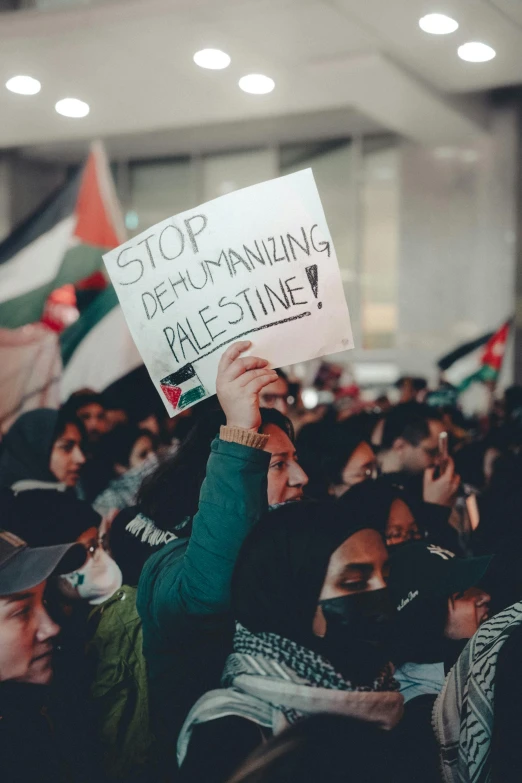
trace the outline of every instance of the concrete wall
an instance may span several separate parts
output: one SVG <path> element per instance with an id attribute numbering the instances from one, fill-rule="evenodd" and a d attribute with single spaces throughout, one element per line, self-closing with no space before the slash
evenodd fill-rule
<path id="1" fill-rule="evenodd" d="M 66 167 L 54 164 L 26 159 L 14 152 L 7 152 L 0 155 L 0 241 L 33 211 L 65 181 Z"/>
<path id="2" fill-rule="evenodd" d="M 401 148 L 400 215 L 397 356 L 404 370 L 428 372 L 435 358 L 459 343 L 496 327 L 513 314 L 515 299 L 516 236 L 515 207 L 516 181 L 516 126 L 514 113 L 508 109 L 493 112 L 490 136 L 460 148 L 426 148 L 404 143 Z"/>

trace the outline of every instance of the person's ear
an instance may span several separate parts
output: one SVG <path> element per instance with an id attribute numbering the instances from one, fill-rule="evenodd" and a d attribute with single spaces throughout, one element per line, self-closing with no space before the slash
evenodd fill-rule
<path id="1" fill-rule="evenodd" d="M 114 467 L 115 473 L 119 476 L 120 476 L 127 472 L 129 468 L 119 463 L 115 463 Z"/>

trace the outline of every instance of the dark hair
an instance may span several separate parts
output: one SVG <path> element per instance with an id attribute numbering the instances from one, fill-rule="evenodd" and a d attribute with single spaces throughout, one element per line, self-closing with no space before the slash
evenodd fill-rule
<path id="1" fill-rule="evenodd" d="M 86 432 L 84 424 L 76 415 L 73 411 L 64 406 L 59 410 L 54 434 L 53 445 L 64 433 L 68 425 L 74 425 L 79 431 L 81 436 L 82 442 L 86 439 Z"/>
<path id="2" fill-rule="evenodd" d="M 522 386 L 518 385 L 512 385 L 506 389 L 504 395 L 506 414 L 509 418 L 517 409 L 522 408 Z"/>
<path id="3" fill-rule="evenodd" d="M 103 395 L 89 390 L 80 390 L 82 391 L 72 393 L 68 399 L 64 404 L 62 409 L 68 413 L 68 415 L 77 415 L 77 412 L 82 408 L 92 404 L 97 404 L 105 409 L 105 403 Z"/>
<path id="4" fill-rule="evenodd" d="M 398 438 L 402 438 L 414 446 L 418 446 L 425 438 L 429 437 L 429 420 L 440 420 L 440 414 L 435 410 L 427 405 L 415 402 L 407 402 L 398 405 L 389 412 L 385 418 L 382 441 L 382 450 L 391 449 L 394 443 Z"/>
<path id="5" fill-rule="evenodd" d="M 288 729 L 257 748 L 231 779 L 229 783 L 293 783 L 297 781 L 323 781 L 327 783 L 343 783 L 352 778 L 363 783 L 380 783 L 384 780 L 393 783 L 399 779 L 394 773 L 394 765 L 389 763 L 394 755 L 392 733 L 383 731 L 373 724 L 343 716 L 331 714 L 321 714 L 297 722 Z"/>
<path id="6" fill-rule="evenodd" d="M 117 475 L 115 468 L 117 464 L 128 467 L 132 449 L 139 438 L 146 437 L 150 439 L 154 450 L 158 447 L 159 439 L 149 431 L 131 425 L 123 424 L 118 426 L 103 436 L 95 447 L 88 471 L 89 492 L 92 497 L 97 497 Z"/>
<path id="7" fill-rule="evenodd" d="M 337 485 L 342 484 L 342 474 L 346 465 L 359 445 L 367 442 L 362 435 L 358 428 L 354 428 L 349 419 L 344 422 L 339 423 L 332 431 L 332 437 L 329 439 L 328 446 L 324 454 L 320 456 L 321 462 L 324 472 L 325 479 L 328 485 Z"/>
<path id="8" fill-rule="evenodd" d="M 470 485 L 478 489 L 482 489 L 485 483 L 484 466 L 484 458 L 488 447 L 484 441 L 465 444 L 456 452 L 454 458 L 456 471 L 461 478 L 462 482 Z"/>
<path id="9" fill-rule="evenodd" d="M 131 453 L 136 443 L 140 438 L 145 437 L 149 438 L 154 448 L 158 446 L 158 438 L 154 434 L 147 430 L 130 425 L 119 425 L 102 437 L 99 446 L 100 452 L 106 451 L 111 465 L 119 464 L 128 468 Z"/>
<path id="10" fill-rule="evenodd" d="M 140 365 L 129 373 L 111 384 L 102 393 L 104 407 L 108 410 L 124 410 L 131 423 L 137 423 L 152 415 L 156 415 L 159 421 L 167 415 L 162 402 L 156 390 L 144 365 Z"/>
<path id="11" fill-rule="evenodd" d="M 201 486 L 204 480 L 212 441 L 219 434 L 220 426 L 225 424 L 225 416 L 221 409 L 209 412 L 203 417 L 198 419 L 187 435 L 174 455 L 163 462 L 159 466 L 142 484 L 137 497 L 137 503 L 141 512 L 154 521 L 157 527 L 164 530 L 170 530 L 176 527 L 187 517 L 193 517 L 197 511 Z M 261 409 L 262 424 L 261 431 L 269 424 L 277 426 L 294 442 L 293 427 L 289 419 L 275 409 Z"/>

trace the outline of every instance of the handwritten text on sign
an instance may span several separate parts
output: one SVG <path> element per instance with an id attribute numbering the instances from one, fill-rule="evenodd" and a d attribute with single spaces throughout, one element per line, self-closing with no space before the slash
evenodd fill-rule
<path id="1" fill-rule="evenodd" d="M 311 169 L 235 192 L 166 220 L 103 256 L 135 342 L 171 416 L 215 392 L 217 365 L 227 345 L 239 339 L 250 339 L 253 344 L 251 352 L 268 359 L 274 368 L 354 347 L 338 263 Z"/>

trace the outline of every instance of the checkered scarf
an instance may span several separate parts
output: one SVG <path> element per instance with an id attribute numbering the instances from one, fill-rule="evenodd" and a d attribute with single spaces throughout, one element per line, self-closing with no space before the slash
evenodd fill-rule
<path id="1" fill-rule="evenodd" d="M 494 691 L 496 668 L 499 653 L 512 631 L 522 623 L 522 602 L 518 602 L 483 624 L 470 640 L 446 680 L 443 690 L 437 699 L 433 713 L 433 725 L 438 740 L 442 774 L 445 783 L 490 783 L 492 773 L 490 759 L 490 750 L 494 719 Z"/>
<path id="2" fill-rule="evenodd" d="M 321 713 L 341 714 L 373 723 L 384 728 L 393 728 L 401 718 L 403 710 L 403 698 L 397 691 L 398 686 L 392 676 L 393 666 L 387 665 L 374 684 L 375 688 L 357 688 L 347 681 L 323 658 L 314 652 L 278 635 L 269 633 L 252 634 L 239 624 L 234 640 L 234 652 L 227 660 L 222 679 L 222 689 L 208 692 L 193 707 L 186 720 L 178 739 L 177 752 L 179 765 L 183 764 L 194 726 L 231 715 L 243 718 L 275 734 L 305 716 Z"/>
<path id="3" fill-rule="evenodd" d="M 262 675 L 272 677 L 280 676 L 282 666 L 290 672 L 293 677 L 310 686 L 347 691 L 398 691 L 398 685 L 393 677 L 393 664 L 386 664 L 370 686 L 356 686 L 341 676 L 328 661 L 315 652 L 277 634 L 264 632 L 253 634 L 238 623 L 234 639 L 234 653 L 228 657 L 222 679 L 222 686 L 231 687 L 239 674 Z"/>

